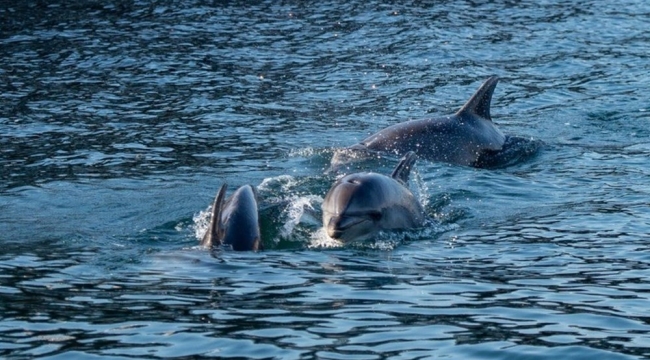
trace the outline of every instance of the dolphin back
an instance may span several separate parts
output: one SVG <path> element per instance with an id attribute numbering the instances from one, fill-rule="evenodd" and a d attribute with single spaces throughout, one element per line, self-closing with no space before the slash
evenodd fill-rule
<path id="1" fill-rule="evenodd" d="M 478 89 L 460 109 L 454 115 L 434 118 L 407 121 L 389 126 L 367 137 L 357 144 L 347 148 L 343 152 L 343 156 L 334 155 L 331 162 L 334 169 L 354 160 L 374 156 L 381 152 L 388 152 L 403 155 L 410 151 L 416 152 L 419 158 L 431 161 L 437 161 L 468 166 L 480 166 L 478 159 L 484 152 L 489 151 L 497 152 L 502 150 L 505 140 L 505 136 L 492 121 L 490 112 L 491 100 L 499 79 L 497 76 L 490 76 Z"/>
<path id="2" fill-rule="evenodd" d="M 408 151 L 404 156 L 398 164 L 394 170 L 391 175 L 392 178 L 404 184 L 407 184 L 410 174 L 410 172 L 418 156 L 412 151 Z"/>
<path id="3" fill-rule="evenodd" d="M 492 76 L 486 80 L 472 96 L 456 114 L 457 116 L 461 117 L 469 115 L 474 115 L 491 121 L 490 111 L 491 99 L 499 79 L 497 76 Z"/>
<path id="4" fill-rule="evenodd" d="M 240 186 L 226 201 L 225 199 L 226 185 L 224 184 L 219 191 L 214 201 L 210 223 L 207 231 L 200 245 L 212 248 L 223 245 L 229 245 L 236 251 L 262 250 L 261 235 L 259 225 L 259 219 L 257 199 L 257 195 L 253 187 L 249 185 Z"/>
<path id="5" fill-rule="evenodd" d="M 259 224 L 259 215 L 257 198 L 257 194 L 254 187 L 249 185 L 244 185 L 237 190 L 227 202 L 224 207 L 222 218 L 222 222 L 224 222 L 224 237 L 222 240 L 223 244 L 230 245 L 234 251 L 252 251 L 263 250 L 263 246 L 261 240 L 261 234 Z M 224 215 L 228 215 L 226 220 Z"/>

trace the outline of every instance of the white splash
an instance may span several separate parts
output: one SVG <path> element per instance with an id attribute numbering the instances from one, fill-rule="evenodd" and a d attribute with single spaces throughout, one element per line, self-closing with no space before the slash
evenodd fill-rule
<path id="1" fill-rule="evenodd" d="M 264 179 L 261 184 L 257 187 L 258 191 L 264 192 L 268 191 L 277 190 L 281 190 L 282 192 L 286 192 L 297 185 L 298 181 L 294 177 L 290 175 L 282 175 L 274 177 Z"/>
<path id="2" fill-rule="evenodd" d="M 202 240 L 204 236 L 208 229 L 210 221 L 212 206 L 210 205 L 207 209 L 198 213 L 193 216 L 194 232 L 197 240 Z"/>
<path id="3" fill-rule="evenodd" d="M 429 204 L 429 197 L 426 195 L 429 194 L 429 186 L 426 181 L 422 179 L 420 172 L 415 169 L 411 170 L 410 183 L 414 185 L 410 187 L 414 189 L 413 193 L 416 198 L 421 203 L 422 207 L 426 209 Z"/>
<path id="4" fill-rule="evenodd" d="M 330 238 L 323 227 L 321 227 L 316 231 L 311 234 L 310 243 L 308 244 L 308 248 L 335 248 L 344 246 L 344 244 L 340 241 Z"/>
<path id="5" fill-rule="evenodd" d="M 307 158 L 312 156 L 318 153 L 318 150 L 317 150 L 312 147 L 308 147 L 304 148 L 296 149 L 291 149 L 288 154 L 289 157 L 303 157 Z"/>
<path id="6" fill-rule="evenodd" d="M 323 198 L 317 195 L 312 195 L 298 196 L 294 195 L 289 198 L 289 204 L 283 212 L 283 216 L 287 218 L 280 232 L 280 236 L 284 238 L 289 238 L 298 224 L 303 223 L 308 223 L 312 225 L 319 224 L 321 222 L 309 213 L 315 211 L 314 205 L 320 204 L 323 202 Z"/>

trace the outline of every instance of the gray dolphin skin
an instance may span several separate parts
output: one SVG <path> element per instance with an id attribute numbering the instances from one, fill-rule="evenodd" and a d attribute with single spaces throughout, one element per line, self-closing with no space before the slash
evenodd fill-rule
<path id="1" fill-rule="evenodd" d="M 417 157 L 414 152 L 408 152 L 400 162 L 390 176 L 369 172 L 349 174 L 336 181 L 330 189 L 325 198 L 322 206 L 323 214 L 323 225 L 329 237 L 346 243 L 366 240 L 375 236 L 380 230 L 394 230 L 416 228 L 423 225 L 425 218 L 424 210 L 419 202 L 406 186 L 411 169 Z"/>
<path id="2" fill-rule="evenodd" d="M 240 186 L 228 199 L 224 201 L 227 185 L 223 184 L 213 202 L 210 224 L 208 229 L 201 242 L 202 246 L 213 248 L 223 245 L 229 245 L 236 251 L 262 250 L 261 238 L 259 225 L 257 196 L 252 186 L 248 185 Z"/>
<path id="3" fill-rule="evenodd" d="M 360 143 L 336 152 L 331 161 L 332 169 L 336 169 L 341 165 L 377 152 L 390 152 L 401 156 L 409 151 L 414 151 L 421 159 L 471 166 L 481 166 L 481 155 L 502 151 L 506 137 L 492 122 L 490 114 L 490 105 L 492 96 L 498 81 L 498 76 L 489 77 L 457 113 L 446 117 L 409 121 L 390 126 L 364 139 Z"/>

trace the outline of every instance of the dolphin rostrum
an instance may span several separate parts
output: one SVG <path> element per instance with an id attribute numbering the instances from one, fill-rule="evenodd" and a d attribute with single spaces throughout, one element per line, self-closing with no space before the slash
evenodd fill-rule
<path id="1" fill-rule="evenodd" d="M 323 225 L 329 237 L 345 242 L 365 240 L 374 237 L 380 230 L 396 230 L 421 227 L 425 219 L 424 211 L 420 203 L 406 186 L 411 169 L 417 157 L 414 152 L 408 152 L 399 163 L 390 177 L 372 172 L 355 173 L 344 176 L 335 182 L 325 197 L 322 207 L 323 211 Z"/>
<path id="2" fill-rule="evenodd" d="M 497 75 L 488 78 L 458 112 L 449 116 L 438 118 L 407 121 L 390 126 L 368 137 L 357 144 L 347 148 L 342 149 L 335 153 L 332 159 L 332 170 L 359 157 L 366 157 L 370 154 L 378 152 L 390 152 L 401 156 L 409 151 L 414 151 L 420 158 L 433 161 L 438 161 L 461 165 L 482 167 L 484 162 L 491 164 L 495 160 L 482 158 L 488 157 L 502 150 L 507 137 L 492 122 L 490 114 L 490 105 L 492 96 L 498 81 Z"/>
<path id="3" fill-rule="evenodd" d="M 208 229 L 201 242 L 202 246 L 213 248 L 222 245 L 230 245 L 234 251 L 262 250 L 262 245 L 259 224 L 258 205 L 255 191 L 252 186 L 248 185 L 240 186 L 228 199 L 224 201 L 227 186 L 225 183 L 220 189 L 213 203 L 210 223 Z"/>

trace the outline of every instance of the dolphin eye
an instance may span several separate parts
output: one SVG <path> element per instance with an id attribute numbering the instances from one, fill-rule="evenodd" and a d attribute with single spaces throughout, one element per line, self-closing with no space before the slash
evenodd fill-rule
<path id="1" fill-rule="evenodd" d="M 379 211 L 374 211 L 369 213 L 369 217 L 374 221 L 379 221 L 381 219 L 382 215 L 383 214 Z"/>

